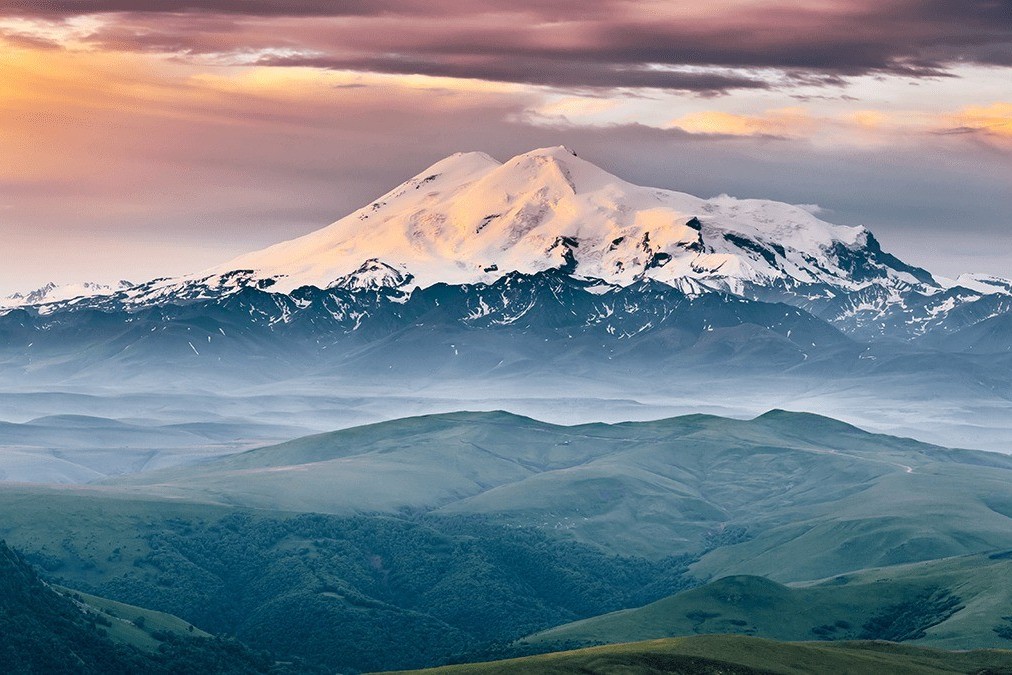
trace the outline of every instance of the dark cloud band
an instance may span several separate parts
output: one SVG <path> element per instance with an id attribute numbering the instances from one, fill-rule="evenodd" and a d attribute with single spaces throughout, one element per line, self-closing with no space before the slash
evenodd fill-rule
<path id="1" fill-rule="evenodd" d="M 694 6 L 684 2 L 661 5 L 625 0 L 604 0 L 597 2 L 517 0 L 507 6 L 490 0 L 200 0 L 58 0 L 54 2 L 15 0 L 2 4 L 5 15 L 60 20 L 83 14 L 105 14 L 105 25 L 89 38 L 97 47 L 116 50 L 159 51 L 183 55 L 230 55 L 267 64 L 344 68 L 402 74 L 425 74 L 571 87 L 650 87 L 711 93 L 736 89 L 838 82 L 843 78 L 873 72 L 923 78 L 946 75 L 955 62 L 1012 66 L 1012 0 L 846 0 L 814 6 L 806 2 L 753 3 L 742 0 L 717 2 L 711 10 L 673 11 Z M 781 75 L 775 82 L 744 70 L 775 69 Z"/>

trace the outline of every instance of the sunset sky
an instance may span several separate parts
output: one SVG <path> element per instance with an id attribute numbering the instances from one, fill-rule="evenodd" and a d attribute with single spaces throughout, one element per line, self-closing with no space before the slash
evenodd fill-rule
<path id="1" fill-rule="evenodd" d="M 328 224 L 453 151 L 483 150 L 501 159 L 540 146 L 561 144 L 630 181 L 711 196 L 722 193 L 818 205 L 830 222 L 867 225 L 899 257 L 947 275 L 968 271 L 1012 273 L 1012 0 L 784 0 L 491 2 L 487 0 L 8 0 L 0 4 L 0 230 L 6 244 L 0 291 L 7 293 L 56 281 L 133 279 L 188 272 Z"/>

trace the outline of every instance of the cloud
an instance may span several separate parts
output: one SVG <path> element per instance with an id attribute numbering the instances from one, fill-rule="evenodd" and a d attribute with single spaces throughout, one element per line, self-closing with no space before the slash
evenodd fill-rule
<path id="1" fill-rule="evenodd" d="M 678 128 L 692 134 L 707 134 L 721 136 L 752 136 L 793 137 L 810 136 L 821 123 L 804 110 L 799 108 L 786 108 L 768 111 L 760 116 L 742 115 L 719 111 L 702 111 L 688 114 L 671 121 L 668 126 Z"/>
<path id="2" fill-rule="evenodd" d="M 865 0 L 825 1 L 716 0 L 706 3 L 623 0 L 494 3 L 489 0 L 348 0 L 336 3 L 325 0 L 66 0 L 42 3 L 13 0 L 1 9 L 8 17 L 57 23 L 87 16 L 103 19 L 86 41 L 95 48 L 170 53 L 182 58 L 242 59 L 262 52 L 259 64 L 482 79 L 569 88 L 653 88 L 707 93 L 840 82 L 870 72 L 919 78 L 948 76 L 954 63 L 1012 66 L 1012 2 L 1005 0 Z"/>
<path id="3" fill-rule="evenodd" d="M 1000 149 L 1012 148 L 1012 102 L 993 102 L 988 104 L 968 106 L 955 110 L 945 111 L 865 109 L 816 115 L 804 108 L 793 107 L 768 110 L 758 114 L 747 115 L 719 110 L 702 110 L 685 114 L 668 122 L 664 127 L 682 130 L 690 134 L 720 138 L 756 138 L 805 140 L 819 145 L 846 148 L 875 146 L 883 147 L 922 142 L 929 136 L 966 136 Z"/>
<path id="4" fill-rule="evenodd" d="M 519 86 L 468 80 L 323 71 L 307 68 L 208 68 L 130 53 L 99 53 L 14 49 L 0 60 L 0 198 L 0 237 L 19 253 L 6 262 L 0 281 L 9 288 L 42 284 L 58 270 L 69 280 L 110 276 L 140 278 L 194 271 L 255 248 L 311 231 L 353 210 L 455 150 L 484 150 L 501 159 L 537 147 L 566 143 L 582 156 L 633 182 L 710 196 L 721 193 L 822 205 L 842 224 L 869 224 L 888 247 L 903 258 L 956 273 L 938 262 L 962 251 L 985 251 L 960 262 L 961 268 L 1008 273 L 1006 248 L 992 243 L 1007 240 L 1007 213 L 1012 211 L 1012 154 L 979 152 L 979 134 L 940 136 L 929 130 L 958 124 L 986 128 L 1006 113 L 1004 105 L 984 105 L 918 121 L 916 134 L 897 134 L 890 117 L 878 133 L 894 141 L 876 146 L 818 145 L 801 133 L 812 121 L 783 109 L 730 118 L 750 133 L 731 137 L 630 123 L 598 123 L 609 104 L 585 97 L 558 98 Z M 959 252 L 937 253 L 955 224 L 959 224 Z M 813 116 L 816 133 L 835 133 L 842 121 Z"/>
<path id="5" fill-rule="evenodd" d="M 374 14 L 388 10 L 394 5 L 402 6 L 408 3 L 392 3 L 379 0 L 343 0 L 339 3 L 328 0 L 116 0 L 48 0 L 44 3 L 33 0 L 9 0 L 2 5 L 6 12 L 13 15 L 47 18 L 106 13 L 200 13 L 241 15 L 267 17 L 276 16 L 303 16 L 307 17 Z"/>
<path id="6" fill-rule="evenodd" d="M 974 133 L 1004 143 L 1012 142 L 1012 103 L 1006 102 L 997 102 L 987 106 L 969 106 L 947 117 L 951 125 L 941 130 L 944 133 Z"/>
<path id="7" fill-rule="evenodd" d="M 392 74 L 409 74 L 518 83 L 556 87 L 595 88 L 652 88 L 715 94 L 737 89 L 767 89 L 772 85 L 761 78 L 717 72 L 684 72 L 636 67 L 619 67 L 612 64 L 572 64 L 560 61 L 516 57 L 505 59 L 496 56 L 470 57 L 465 60 L 436 58 L 404 57 L 381 55 L 338 58 L 326 56 L 269 56 L 257 60 L 257 65 L 279 67 L 296 66 L 340 70 L 350 70 Z"/>
<path id="8" fill-rule="evenodd" d="M 1001 60 L 1002 23 L 980 28 L 983 4 L 969 2 L 962 25 L 942 4 L 889 0 L 877 3 L 806 0 L 792 14 L 780 3 L 753 1 L 556 3 L 445 3 L 425 3 L 67 2 L 4 4 L 0 57 L 0 205 L 0 237 L 18 251 L 1 274 L 0 285 L 31 279 L 36 286 L 60 269 L 72 280 L 96 276 L 95 270 L 135 278 L 193 271 L 251 249 L 309 231 L 342 216 L 455 150 L 484 150 L 502 159 L 538 146 L 565 144 L 627 180 L 711 196 L 722 192 L 821 205 L 843 224 L 868 223 L 901 258 L 943 268 L 948 255 L 965 255 L 961 268 L 1007 273 L 1008 212 L 1012 212 L 1010 108 L 1000 76 L 988 81 L 947 78 L 945 94 L 936 96 L 932 80 L 901 93 L 894 82 L 866 76 L 847 90 L 863 100 L 828 100 L 810 86 L 862 73 L 902 72 L 924 78 L 945 69 L 949 58 Z M 956 223 L 960 230 L 958 251 L 940 251 Z M 684 92 L 735 94 L 714 100 L 680 94 Z"/>

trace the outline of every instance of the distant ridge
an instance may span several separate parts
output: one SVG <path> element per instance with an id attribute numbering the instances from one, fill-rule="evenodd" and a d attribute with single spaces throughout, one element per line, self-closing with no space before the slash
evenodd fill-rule
<path id="1" fill-rule="evenodd" d="M 317 231 L 243 256 L 199 273 L 84 293 L 50 288 L 32 303 L 24 296 L 0 308 L 0 370 L 36 384 L 41 378 L 107 382 L 110 376 L 138 380 L 155 374 L 240 383 L 332 375 L 427 380 L 515 377 L 545 369 L 607 382 L 659 373 L 745 374 L 808 374 L 817 379 L 881 376 L 892 382 L 899 372 L 966 384 L 990 396 L 1007 389 L 1012 363 L 1012 282 L 983 274 L 943 279 L 887 253 L 868 229 L 825 223 L 806 208 L 767 200 L 695 197 L 681 192 L 632 185 L 559 146 L 532 150 L 501 163 L 483 153 L 459 153 L 440 161 L 364 207 Z"/>

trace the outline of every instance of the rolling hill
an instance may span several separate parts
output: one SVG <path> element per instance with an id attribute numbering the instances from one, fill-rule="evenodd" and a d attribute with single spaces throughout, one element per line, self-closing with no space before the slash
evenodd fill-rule
<path id="1" fill-rule="evenodd" d="M 745 576 L 725 577 L 637 609 L 625 610 L 559 627 L 528 637 L 525 642 L 536 645 L 587 643 L 591 644 L 632 642 L 656 638 L 700 634 L 742 634 L 782 640 L 835 640 L 878 639 L 950 649 L 1012 648 L 1012 622 L 1009 618 L 1012 594 L 1007 582 L 1012 576 L 1012 551 L 1007 551 L 854 572 L 820 581 L 785 586 L 761 577 Z"/>
<path id="2" fill-rule="evenodd" d="M 138 672 L 159 673 L 202 672 L 234 675 L 287 671 L 286 667 L 277 668 L 269 655 L 253 652 L 237 643 L 218 640 L 175 617 L 48 585 L 22 557 L 0 542 L 0 654 L 0 669 L 8 673 L 118 673 Z"/>
<path id="3" fill-rule="evenodd" d="M 513 526 L 536 527 L 610 551 L 658 557 L 712 550 L 693 569 L 703 579 L 729 574 L 757 574 L 783 581 L 815 579 L 857 569 L 994 550 L 1008 546 L 1012 525 L 1012 456 L 947 449 L 869 432 L 817 415 L 772 411 L 750 421 L 695 415 L 652 422 L 559 426 L 500 412 L 431 415 L 364 426 L 241 453 L 195 467 L 151 472 L 114 480 L 102 489 L 123 493 L 254 508 L 339 514 L 415 511 L 447 516 L 482 515 Z"/>
<path id="4" fill-rule="evenodd" d="M 326 672 L 434 665 L 464 654 L 486 655 L 489 645 L 573 620 L 655 600 L 684 585 L 688 557 L 657 560 L 606 554 L 589 546 L 560 541 L 534 529 L 504 527 L 472 517 L 442 518 L 381 515 L 346 517 L 248 510 L 170 500 L 145 499 L 108 491 L 81 488 L 17 486 L 0 491 L 0 531 L 54 582 L 106 598 L 170 613 L 207 632 L 230 635 L 286 660 L 297 659 L 327 668 Z"/>
<path id="5" fill-rule="evenodd" d="M 748 421 L 697 414 L 648 422 L 559 426 L 502 412 L 436 414 L 362 426 L 234 454 L 195 466 L 168 468 L 86 486 L 6 486 L 0 493 L 1 532 L 58 583 L 97 595 L 173 614 L 208 632 L 227 632 L 280 655 L 339 669 L 405 668 L 498 656 L 518 638 L 578 620 L 611 621 L 605 614 L 661 601 L 663 607 L 696 597 L 699 607 L 674 610 L 676 630 L 708 630 L 777 628 L 775 618 L 719 609 L 723 576 L 741 580 L 758 603 L 783 602 L 800 616 L 787 637 L 908 637 L 920 630 L 946 646 L 977 647 L 1000 643 L 1007 562 L 995 555 L 1012 547 L 1012 456 L 957 450 L 871 433 L 826 417 L 775 410 Z M 916 623 L 907 633 L 862 631 L 907 606 L 954 612 L 938 621 Z M 697 584 L 696 595 L 660 599 Z M 390 645 L 427 645 L 424 650 Z"/>
<path id="6" fill-rule="evenodd" d="M 849 675 L 855 673 L 889 673 L 897 675 L 936 675 L 962 673 L 1002 673 L 1012 666 L 1012 653 L 1005 651 L 948 652 L 873 642 L 827 643 L 786 643 L 740 636 L 697 636 L 592 648 L 496 662 L 449 666 L 419 672 L 435 675 L 482 675 L 486 673 L 508 673 L 585 674 L 624 673 L 648 675 L 666 673 L 722 675 L 807 675 L 814 672 L 823 675 Z"/>

